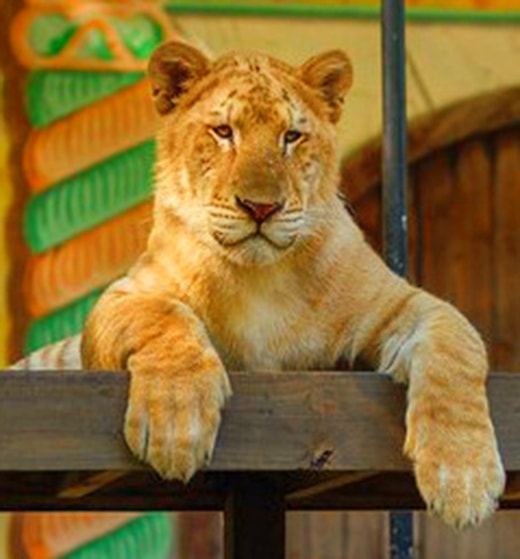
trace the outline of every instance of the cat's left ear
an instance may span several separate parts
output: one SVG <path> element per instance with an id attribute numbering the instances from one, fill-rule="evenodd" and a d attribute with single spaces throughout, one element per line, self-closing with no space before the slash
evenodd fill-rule
<path id="1" fill-rule="evenodd" d="M 199 50 L 185 43 L 177 41 L 171 41 L 158 47 L 152 55 L 148 65 L 148 73 L 152 86 L 152 90 L 156 110 L 162 115 L 166 114 L 173 110 L 181 96 L 192 87 L 195 82 L 209 72 L 211 64 L 210 60 Z"/>
<path id="2" fill-rule="evenodd" d="M 334 124 L 338 121 L 341 115 L 342 106 L 344 98 L 352 86 L 353 80 L 353 68 L 350 59 L 345 52 L 338 50 L 331 50 L 315 56 L 310 59 L 301 66 L 298 70 L 300 78 L 308 85 L 315 89 L 319 90 L 321 96 L 328 104 L 330 108 L 330 119 Z"/>

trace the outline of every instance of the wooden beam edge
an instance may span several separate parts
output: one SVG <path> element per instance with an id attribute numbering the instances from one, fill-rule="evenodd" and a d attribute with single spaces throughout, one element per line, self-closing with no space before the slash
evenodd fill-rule
<path id="1" fill-rule="evenodd" d="M 216 449 L 209 471 L 284 471 L 303 470 L 363 472 L 407 472 L 411 467 L 401 454 L 404 432 L 405 387 L 394 384 L 388 377 L 371 372 L 316 372 L 267 372 L 230 374 L 234 395 L 225 411 Z M 0 471 L 129 471 L 144 467 L 131 457 L 123 440 L 122 429 L 128 384 L 128 374 L 113 372 L 48 372 L 6 371 L 0 378 Z M 520 439 L 517 434 L 520 417 L 520 375 L 496 373 L 490 375 L 488 387 L 491 408 L 506 469 L 520 472 Z"/>

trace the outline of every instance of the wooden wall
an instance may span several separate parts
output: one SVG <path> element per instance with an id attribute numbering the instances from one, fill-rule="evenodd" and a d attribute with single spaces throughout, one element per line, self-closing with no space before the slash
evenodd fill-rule
<path id="1" fill-rule="evenodd" d="M 486 338 L 493 370 L 520 371 L 520 127 L 516 126 L 490 134 L 472 137 L 427 156 L 409 168 L 409 216 L 410 276 L 413 281 L 454 304 L 464 312 Z M 388 557 L 387 513 L 331 513 L 290 513 L 288 521 L 288 559 L 378 559 Z M 520 512 L 501 512 L 478 530 L 455 534 L 436 519 L 430 518 L 424 513 L 416 513 L 416 532 L 418 559 L 516 559 L 520 549 Z M 379 185 L 367 192 L 355 205 L 357 219 L 373 245 L 381 251 L 381 198 Z"/>
<path id="2" fill-rule="evenodd" d="M 288 518 L 287 559 L 388 559 L 389 553 L 387 525 L 388 513 L 354 512 L 345 513 L 321 512 L 319 513 L 289 513 Z M 501 512 L 477 530 L 455 533 L 440 521 L 429 517 L 423 512 L 415 514 L 416 542 L 416 554 L 414 559 L 517 559 L 520 547 L 520 536 L 518 527 L 520 522 L 520 513 L 512 512 Z"/>
<path id="3" fill-rule="evenodd" d="M 473 137 L 457 145 L 436 152 L 419 161 L 410 168 L 409 179 L 410 229 L 410 274 L 413 281 L 454 304 L 463 311 L 483 335 L 488 345 L 492 369 L 497 370 L 520 371 L 520 127 L 514 127 L 486 135 Z M 373 244 L 380 249 L 380 187 L 371 190 L 356 205 L 358 220 Z"/>

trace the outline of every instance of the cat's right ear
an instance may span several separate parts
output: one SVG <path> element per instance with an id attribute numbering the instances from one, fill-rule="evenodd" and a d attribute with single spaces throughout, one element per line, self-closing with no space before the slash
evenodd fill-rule
<path id="1" fill-rule="evenodd" d="M 159 46 L 153 53 L 148 65 L 148 73 L 152 86 L 153 97 L 156 109 L 160 115 L 164 115 L 170 112 L 176 105 L 179 97 L 190 88 L 193 83 L 203 76 L 209 71 L 211 63 L 205 55 L 195 48 L 185 43 L 173 41 Z"/>

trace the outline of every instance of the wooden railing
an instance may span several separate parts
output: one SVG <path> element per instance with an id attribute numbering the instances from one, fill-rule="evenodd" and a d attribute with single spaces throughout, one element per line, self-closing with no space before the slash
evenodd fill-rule
<path id="1" fill-rule="evenodd" d="M 232 373 L 234 395 L 226 409 L 211 468 L 198 474 L 189 485 L 165 482 L 131 456 L 124 443 L 122 429 L 128 386 L 128 374 L 115 372 L 42 372 L 4 371 L 0 377 L 0 508 L 4 510 L 112 509 L 123 510 L 224 510 L 226 514 L 226 557 L 283 557 L 284 510 L 422 508 L 422 503 L 414 484 L 410 463 L 400 454 L 404 435 L 405 388 L 376 373 L 324 372 Z M 490 376 L 488 390 L 492 413 L 509 479 L 508 491 L 501 506 L 520 507 L 520 486 L 516 472 L 520 472 L 520 374 L 495 373 Z"/>

